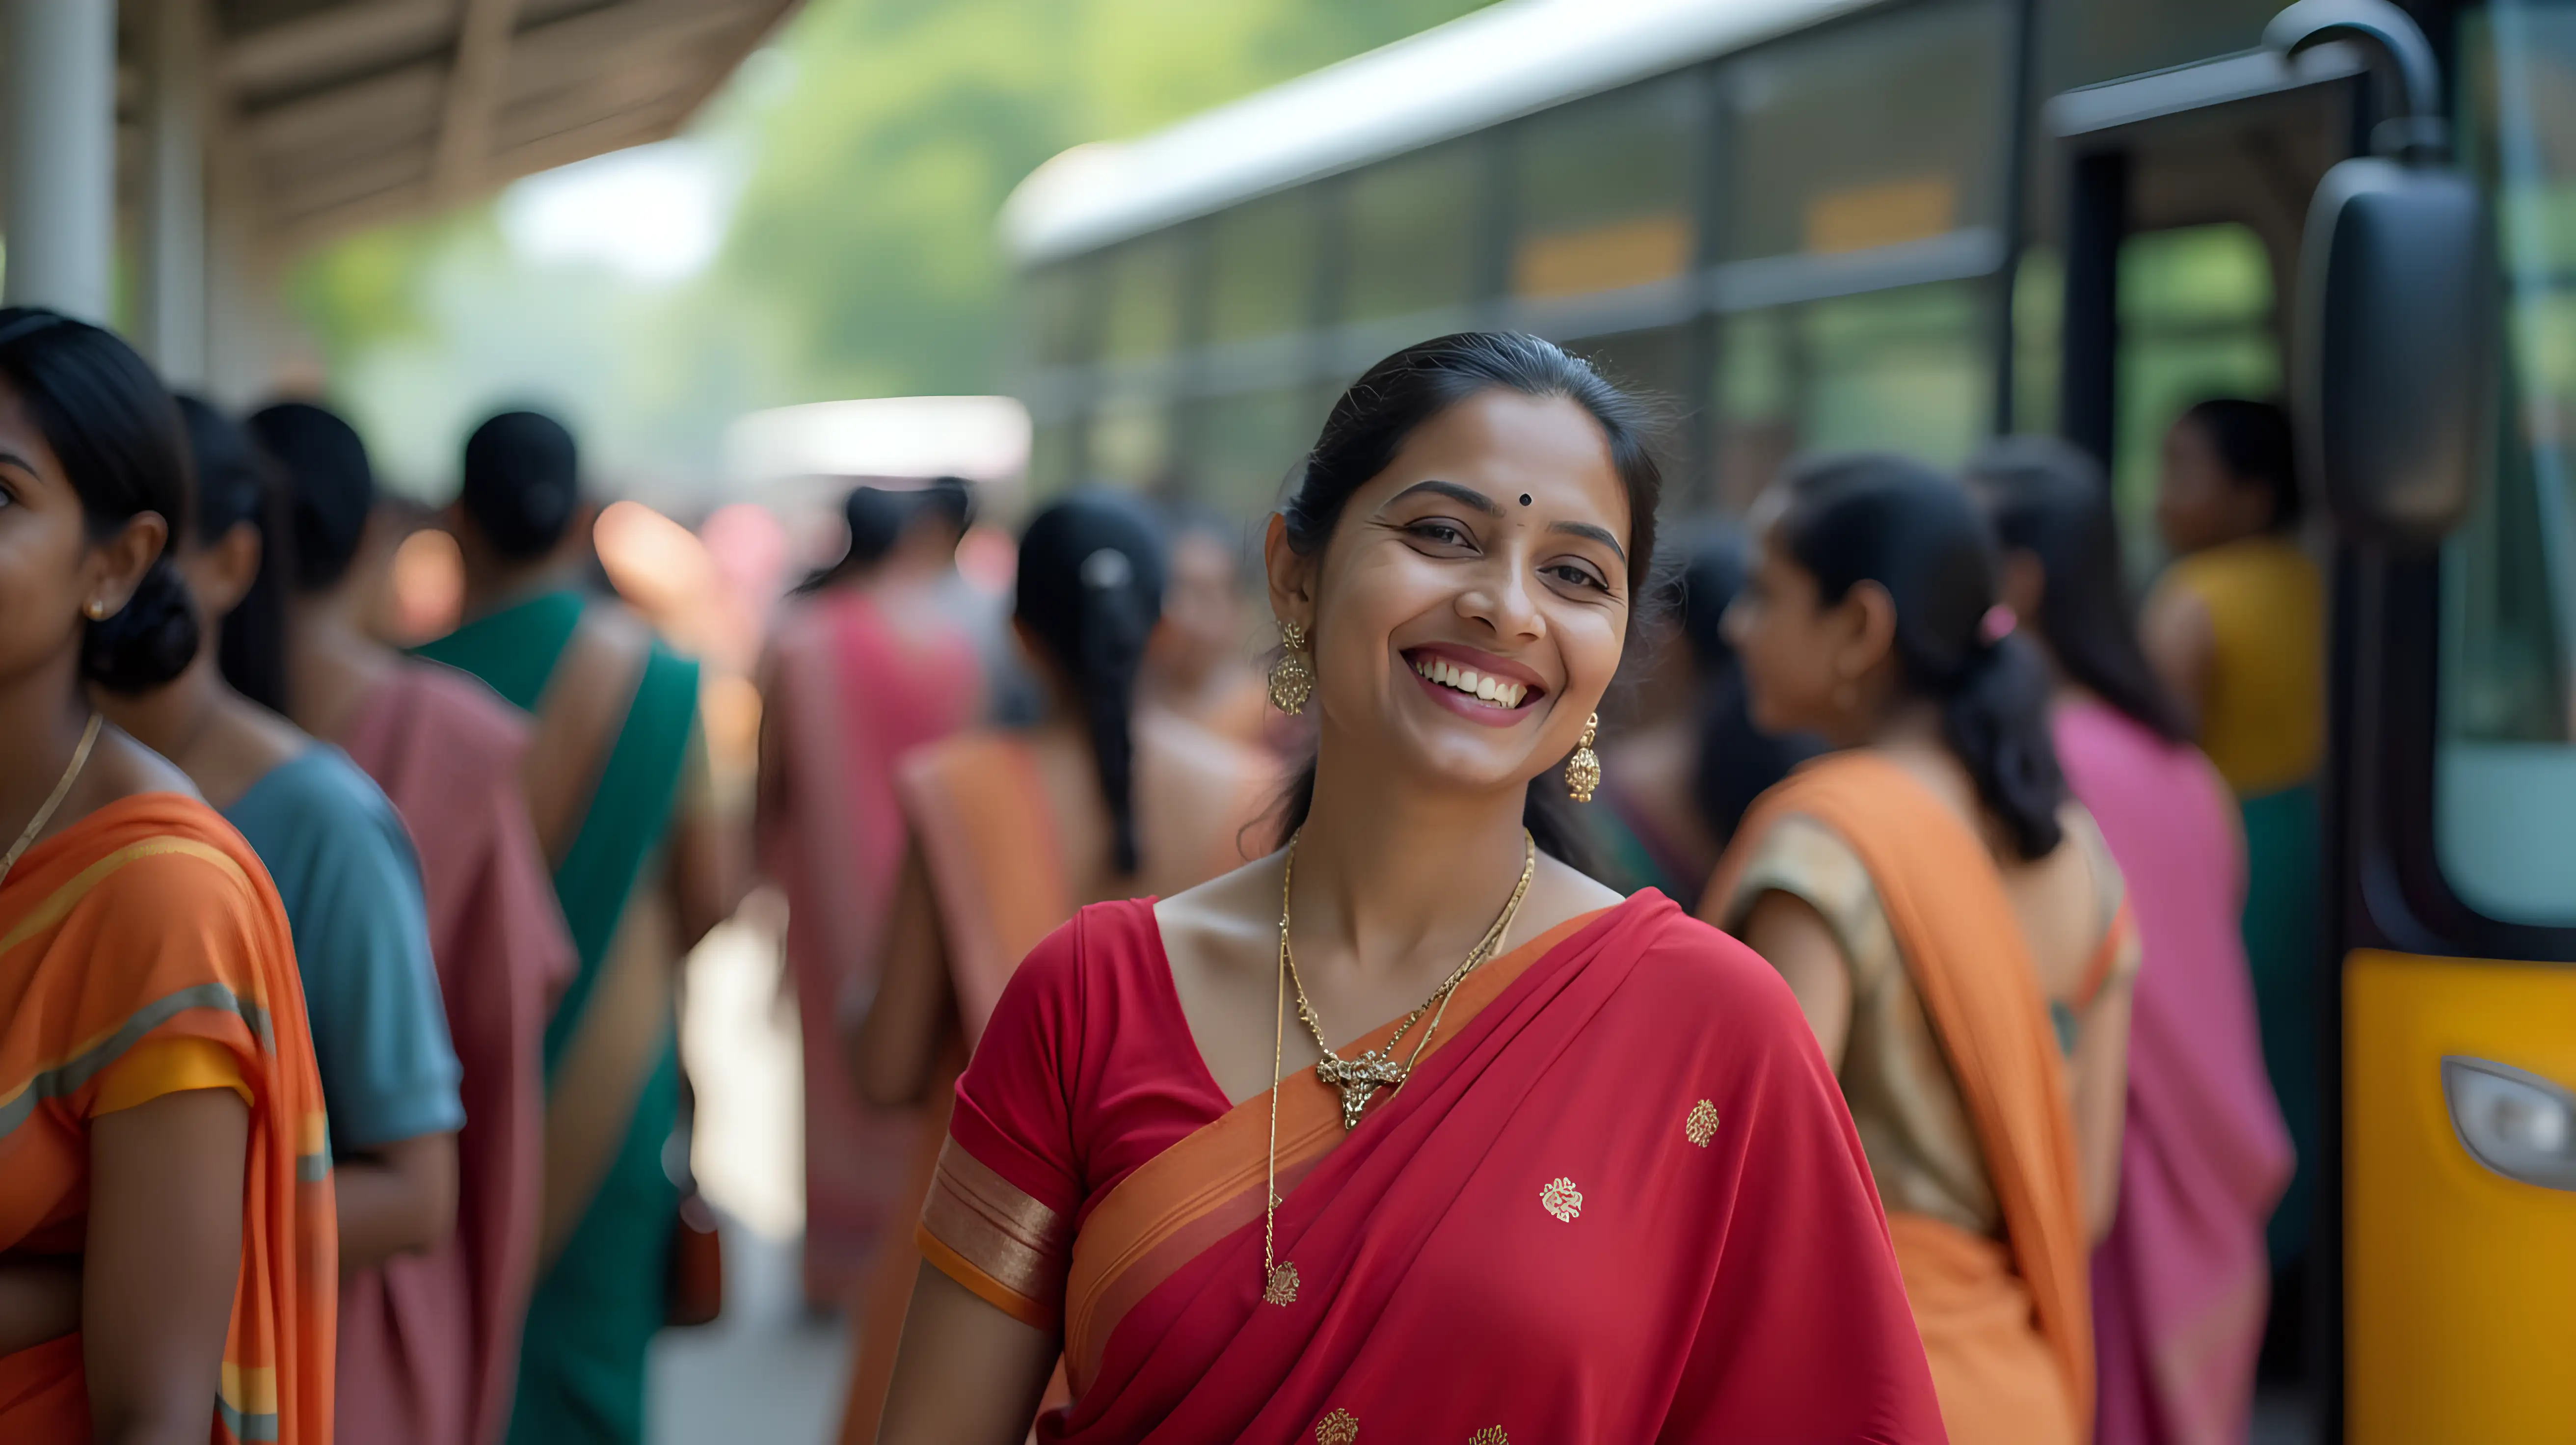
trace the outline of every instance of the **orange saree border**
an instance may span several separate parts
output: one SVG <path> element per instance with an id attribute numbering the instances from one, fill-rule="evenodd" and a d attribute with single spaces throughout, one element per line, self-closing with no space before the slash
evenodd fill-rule
<path id="1" fill-rule="evenodd" d="M 1246 1099 L 1140 1167 L 1117 1185 L 1088 1217 L 1074 1240 L 1064 1311 L 1068 1378 L 1077 1396 L 1097 1376 L 1106 1342 L 1127 1312 L 1192 1259 L 1262 1213 L 1262 1190 L 1269 1163 L 1269 1093 Z M 1319 1082 L 1311 1066 L 1281 1080 L 1278 1115 L 1278 1174 L 1283 1197 L 1345 1138 L 1337 1092 Z M 1439 1034 L 1429 1040 L 1425 1057 L 1437 1052 L 1535 964 L 1608 912 L 1604 907 L 1562 922 L 1473 972 L 1454 992 Z M 1391 1020 L 1344 1048 L 1344 1053 L 1380 1046 L 1395 1029 Z"/>

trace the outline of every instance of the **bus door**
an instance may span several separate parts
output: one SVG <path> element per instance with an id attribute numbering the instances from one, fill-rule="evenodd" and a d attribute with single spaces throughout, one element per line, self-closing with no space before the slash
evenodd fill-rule
<path id="1" fill-rule="evenodd" d="M 2576 1063 L 2576 658 L 2576 4 L 2499 0 L 2478 8 L 2417 7 L 2442 41 L 2457 163 L 2487 185 L 2500 262 L 2498 364 L 2472 509 L 2447 538 L 2391 543 L 2332 497 L 2317 543 L 2333 578 L 2313 1061 L 2318 1116 L 2302 1171 L 2312 1183 L 2307 1282 L 2301 1310 L 2312 1395 L 2324 1440 L 2512 1442 L 2576 1437 Z M 2064 236 L 2063 431 L 2111 463 L 2130 536 L 2142 538 L 2156 436 L 2180 407 L 2206 394 L 2271 395 L 2318 363 L 2290 321 L 2303 276 L 2309 200 L 2329 166 L 2366 151 L 2392 85 L 2361 50 L 2331 44 L 2286 62 L 2264 51 L 2059 95 L 2043 113 L 2057 134 Z"/>

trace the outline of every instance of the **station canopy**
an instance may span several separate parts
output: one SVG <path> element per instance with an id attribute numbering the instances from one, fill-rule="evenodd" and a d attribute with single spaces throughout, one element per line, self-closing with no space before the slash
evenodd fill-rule
<path id="1" fill-rule="evenodd" d="M 288 249 L 464 200 L 523 175 L 671 135 L 794 6 L 796 0 L 210 0 L 208 33 L 209 165 L 250 192 L 264 240 Z M 126 36 L 125 91 L 134 96 L 136 36 Z"/>

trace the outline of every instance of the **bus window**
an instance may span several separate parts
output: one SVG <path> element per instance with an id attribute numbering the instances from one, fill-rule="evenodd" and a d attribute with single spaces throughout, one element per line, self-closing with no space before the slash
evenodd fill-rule
<path id="1" fill-rule="evenodd" d="M 1311 322 L 1317 249 L 1315 193 L 1301 189 L 1259 199 L 1218 214 L 1210 223 L 1207 341 L 1221 343 L 1257 339 L 1305 329 Z"/>
<path id="2" fill-rule="evenodd" d="M 1729 261 L 1861 251 L 1999 225 L 2009 23 L 2003 7 L 1977 0 L 1909 7 L 1758 51 L 1726 68 L 1730 191 L 1724 211 L 1724 256 Z"/>
<path id="3" fill-rule="evenodd" d="M 1201 402 L 1193 419 L 1192 497 L 1229 516 L 1253 516 L 1278 505 L 1284 481 L 1313 442 L 1322 422 L 1323 405 L 1312 388 L 1295 387 L 1240 393 Z"/>
<path id="4" fill-rule="evenodd" d="M 1696 77 L 1669 77 L 1538 115 L 1516 132 L 1512 191 L 1516 210 L 1511 271 L 1512 295 L 1529 299 L 1560 297 L 1660 281 L 1684 274 L 1693 260 L 1691 140 L 1697 108 Z"/>
<path id="5" fill-rule="evenodd" d="M 1078 433 L 1068 418 L 1040 422 L 1033 427 L 1026 481 L 1033 494 L 1046 495 L 1071 485 L 1078 479 L 1079 461 L 1076 452 Z"/>
<path id="6" fill-rule="evenodd" d="M 2131 575 L 2149 577 L 2163 556 L 2153 520 L 2161 440 L 2174 420 L 2191 405 L 2215 397 L 2278 399 L 2283 386 L 2271 261 L 2257 233 L 2242 224 L 2225 223 L 2145 232 L 2123 241 L 2119 257 L 2119 342 L 2112 480 Z"/>
<path id="7" fill-rule="evenodd" d="M 1102 355 L 1111 362 L 1150 360 L 1170 354 L 1180 343 L 1181 301 L 1181 232 L 1154 235 L 1128 243 L 1108 256 L 1107 312 L 1102 325 Z"/>
<path id="8" fill-rule="evenodd" d="M 2283 6 L 2284 0 L 2157 0 L 2151 5 L 2132 0 L 2041 0 L 2040 17 L 2043 95 L 2259 47 L 2266 24 Z"/>
<path id="9" fill-rule="evenodd" d="M 2460 897 L 2491 917 L 2531 924 L 2576 925 L 2576 729 L 2571 729 L 2571 646 L 2576 646 L 2576 442 L 2576 145 L 2576 10 L 2501 2 L 2463 24 L 2460 157 L 2493 187 L 2507 308 L 2497 446 L 2478 509 L 2448 544 L 2445 560 L 2440 737 L 2436 766 L 2436 847 L 2447 881 Z"/>
<path id="10" fill-rule="evenodd" d="M 1088 299 L 1094 292 L 1091 263 L 1073 260 L 1030 273 L 1023 283 L 1025 289 L 1023 307 L 1030 360 L 1042 368 L 1083 362 L 1089 330 Z"/>
<path id="11" fill-rule="evenodd" d="M 1483 230 L 1478 181 L 1480 156 L 1472 142 L 1459 141 L 1385 162 L 1353 177 L 1346 198 L 1348 276 L 1339 311 L 1341 321 L 1371 320 L 1464 305 L 1475 299 L 1476 259 Z"/>
<path id="12" fill-rule="evenodd" d="M 1158 394 L 1130 393 L 1105 398 L 1091 419 L 1087 474 L 1081 479 L 1142 488 L 1162 481 L 1172 461 L 1170 407 Z"/>
<path id="13" fill-rule="evenodd" d="M 1890 449 L 1944 465 L 1957 464 L 1982 438 L 1992 413 L 1986 291 L 1979 282 L 1943 282 L 1742 313 L 1725 319 L 1714 382 L 1718 435 L 1718 501 L 1728 511 L 1742 511 L 1795 453 L 1819 450 Z"/>

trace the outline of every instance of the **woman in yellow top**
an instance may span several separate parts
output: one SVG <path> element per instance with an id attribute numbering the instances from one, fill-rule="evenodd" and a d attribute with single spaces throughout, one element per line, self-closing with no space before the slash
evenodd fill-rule
<path id="1" fill-rule="evenodd" d="M 2164 443 L 2157 506 L 2158 525 L 2174 558 L 2148 601 L 2142 639 L 2167 688 L 2196 722 L 2200 745 L 2240 799 L 2248 851 L 2248 890 L 2242 925 L 2256 992 L 2266 1064 L 2299 1157 L 2298 1171 L 2269 1228 L 2277 1300 L 2298 1287 L 2295 1277 L 2277 1277 L 2298 1262 L 2308 1231 L 2319 1096 L 2314 984 L 2319 842 L 2314 781 L 2324 743 L 2324 588 L 2320 571 L 2294 536 L 2300 508 L 2288 417 L 2276 405 L 2242 400 L 2212 400 L 2193 407 L 2175 422 Z"/>

